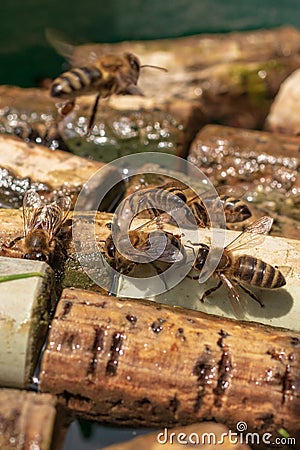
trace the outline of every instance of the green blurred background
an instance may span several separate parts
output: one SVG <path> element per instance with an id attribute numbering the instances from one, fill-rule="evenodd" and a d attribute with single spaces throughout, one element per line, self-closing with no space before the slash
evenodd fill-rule
<path id="1" fill-rule="evenodd" d="M 45 39 L 45 30 L 48 26 L 63 33 L 74 43 L 99 42 L 112 42 L 126 40 L 150 39 L 182 36 L 206 32 L 225 32 L 233 30 L 247 30 L 265 27 L 270 28 L 285 24 L 290 24 L 300 28 L 300 4 L 298 0 L 251 0 L 171 0 L 43 0 L 1 0 L 0 13 L 0 84 L 14 84 L 22 86 L 34 86 L 39 78 L 56 76 L 62 69 L 63 58 L 58 56 Z"/>

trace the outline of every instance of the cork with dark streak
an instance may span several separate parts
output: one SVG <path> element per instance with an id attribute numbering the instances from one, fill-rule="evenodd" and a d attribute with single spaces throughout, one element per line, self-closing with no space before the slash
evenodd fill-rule
<path id="1" fill-rule="evenodd" d="M 40 377 L 40 390 L 57 395 L 62 403 L 77 414 L 89 419 L 126 426 L 167 426 L 182 425 L 204 420 L 216 420 L 232 428 L 240 420 L 247 423 L 249 429 L 260 433 L 269 432 L 275 435 L 282 427 L 293 436 L 300 436 L 299 412 L 300 408 L 300 334 L 284 330 L 232 321 L 178 308 L 171 308 L 139 300 L 123 300 L 83 290 L 65 289 L 57 308 L 42 361 Z"/>

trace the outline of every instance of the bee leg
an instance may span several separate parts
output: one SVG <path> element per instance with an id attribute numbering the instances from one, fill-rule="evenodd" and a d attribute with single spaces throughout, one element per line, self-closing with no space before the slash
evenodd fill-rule
<path id="1" fill-rule="evenodd" d="M 3 244 L 2 247 L 6 248 L 10 248 L 14 246 L 17 242 L 25 237 L 24 235 L 20 236 L 19 236 L 14 239 L 8 244 Z"/>
<path id="2" fill-rule="evenodd" d="M 96 98 L 95 103 L 94 103 L 91 115 L 88 125 L 87 129 L 87 133 L 89 134 L 93 125 L 94 125 L 94 122 L 97 110 L 100 97 L 100 94 L 98 94 Z"/>
<path id="3" fill-rule="evenodd" d="M 254 293 L 246 288 L 242 285 L 238 283 L 237 283 L 239 287 L 243 289 L 244 291 L 245 292 L 253 299 L 258 303 L 259 303 L 260 306 L 263 307 L 265 306 Z"/>
<path id="4" fill-rule="evenodd" d="M 214 292 L 221 287 L 222 283 L 222 281 L 220 281 L 217 286 L 216 286 L 205 291 L 200 299 L 200 300 L 203 304 L 205 298 L 209 296 L 210 294 Z"/>

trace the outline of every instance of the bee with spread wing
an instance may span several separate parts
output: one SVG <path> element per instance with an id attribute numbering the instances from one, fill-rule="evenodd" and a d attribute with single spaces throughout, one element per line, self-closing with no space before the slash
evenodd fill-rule
<path id="1" fill-rule="evenodd" d="M 201 301 L 217 290 L 223 285 L 226 289 L 230 303 L 237 317 L 243 317 L 245 312 L 245 306 L 243 299 L 238 291 L 237 286 L 244 290 L 248 295 L 262 306 L 264 306 L 258 297 L 250 290 L 245 285 L 267 289 L 276 289 L 285 285 L 286 281 L 282 271 L 275 267 L 253 256 L 245 254 L 236 255 L 235 252 L 255 246 L 259 245 L 271 228 L 274 219 L 264 216 L 251 224 L 230 243 L 225 248 L 214 274 L 220 280 L 216 287 L 208 289 L 202 296 Z M 202 270 L 207 258 L 210 248 L 205 244 L 201 244 L 194 264 L 195 270 Z"/>

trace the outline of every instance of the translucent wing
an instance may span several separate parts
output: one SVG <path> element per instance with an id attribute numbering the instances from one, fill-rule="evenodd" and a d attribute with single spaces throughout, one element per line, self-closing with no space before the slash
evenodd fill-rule
<path id="1" fill-rule="evenodd" d="M 184 248 L 181 244 L 180 238 L 170 233 L 165 232 L 166 242 L 164 251 L 162 253 L 158 258 L 159 261 L 161 261 L 169 263 L 173 263 L 181 261 L 184 259 L 184 255 L 185 253 Z"/>
<path id="2" fill-rule="evenodd" d="M 68 42 L 67 38 L 62 33 L 57 30 L 51 28 L 47 28 L 45 31 L 45 35 L 47 40 L 51 46 L 55 49 L 57 53 L 64 57 L 69 61 L 72 61 L 73 56 L 75 49 L 75 45 L 72 44 Z"/>
<path id="3" fill-rule="evenodd" d="M 159 230 L 163 229 L 164 219 L 163 221 L 164 215 L 166 213 L 163 213 L 158 216 L 157 216 L 134 229 L 134 231 L 141 231 L 145 232 L 153 230 Z M 162 219 L 161 217 L 162 215 Z"/>
<path id="4" fill-rule="evenodd" d="M 26 235 L 31 230 L 40 228 L 48 232 L 51 239 L 54 236 L 63 222 L 70 208 L 71 200 L 69 196 L 60 197 L 55 201 L 49 204 L 44 203 L 38 193 L 33 190 L 28 190 L 25 195 L 23 201 L 24 230 Z"/>
<path id="5" fill-rule="evenodd" d="M 96 46 L 88 45 L 82 46 L 83 54 L 78 54 L 78 45 L 75 45 L 69 42 L 69 39 L 62 33 L 57 30 L 51 28 L 47 28 L 45 32 L 46 38 L 49 43 L 56 51 L 59 54 L 68 60 L 72 64 L 70 65 L 82 66 L 93 63 L 101 56 L 103 56 L 104 51 L 103 50 L 98 54 L 92 49 Z"/>
<path id="6" fill-rule="evenodd" d="M 234 313 L 237 318 L 242 319 L 245 317 L 246 309 L 247 303 L 246 305 L 246 300 L 243 299 L 240 295 L 233 283 L 223 274 L 221 273 L 217 275 L 221 280 L 223 285 L 226 289 L 228 297 L 230 303 Z"/>
<path id="7" fill-rule="evenodd" d="M 42 208 L 43 204 L 40 196 L 37 192 L 30 188 L 25 194 L 23 200 L 23 210 L 24 228 L 25 235 L 33 228 L 36 221 L 36 217 L 40 208 Z"/>
<path id="8" fill-rule="evenodd" d="M 183 260 L 185 252 L 183 245 L 181 245 L 180 237 L 173 234 L 164 230 L 164 219 L 170 217 L 167 213 L 163 213 L 158 216 L 146 222 L 142 225 L 134 229 L 134 231 L 149 233 L 149 237 L 145 240 L 143 246 L 139 245 L 139 250 L 145 252 L 151 250 L 151 253 L 155 254 L 155 249 L 161 249 L 162 242 L 164 243 L 164 247 L 163 251 L 159 250 L 157 260 L 170 263 L 178 262 Z"/>
<path id="9" fill-rule="evenodd" d="M 226 250 L 230 251 L 234 251 L 238 249 L 247 248 L 259 245 L 264 239 L 266 234 L 270 231 L 273 221 L 272 217 L 264 216 L 259 219 L 251 224 L 235 239 L 228 245 L 226 246 Z"/>
<path id="10" fill-rule="evenodd" d="M 69 196 L 65 195 L 64 196 L 58 197 L 56 201 L 52 203 L 55 205 L 61 210 L 61 218 L 62 222 L 64 222 L 69 211 L 71 206 L 71 199 Z"/>
<path id="11" fill-rule="evenodd" d="M 56 234 L 58 230 L 61 226 L 65 219 L 69 211 L 71 203 L 71 200 L 69 196 L 58 197 L 60 198 L 53 202 L 48 205 L 44 205 L 43 210 L 40 216 L 40 226 L 48 232 L 51 238 Z"/>

